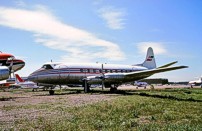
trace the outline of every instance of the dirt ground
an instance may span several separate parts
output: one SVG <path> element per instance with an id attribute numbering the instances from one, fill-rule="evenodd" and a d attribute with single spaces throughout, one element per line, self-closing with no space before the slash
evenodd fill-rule
<path id="1" fill-rule="evenodd" d="M 62 114 L 61 115 L 61 110 L 59 113 L 58 109 L 62 108 L 65 109 L 70 107 L 83 106 L 88 105 L 86 104 L 91 104 L 102 101 L 108 101 L 116 97 L 112 96 L 114 95 L 100 94 L 84 94 L 80 93 L 74 94 L 65 94 L 50 96 L 47 91 L 42 91 L 34 92 L 22 90 L 18 90 L 16 91 L 12 91 L 0 92 L 0 129 L 6 129 L 10 128 L 15 125 L 15 123 L 25 119 L 30 120 L 38 119 L 40 117 L 44 117 L 48 119 L 52 117 L 57 116 L 66 115 L 66 117 L 70 117 L 68 113 Z"/>

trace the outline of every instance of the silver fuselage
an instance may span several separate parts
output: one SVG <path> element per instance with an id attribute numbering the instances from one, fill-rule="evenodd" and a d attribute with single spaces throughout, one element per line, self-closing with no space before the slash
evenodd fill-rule
<path id="1" fill-rule="evenodd" d="M 105 80 L 105 84 L 119 84 L 136 80 L 131 77 L 126 77 L 122 74 L 126 73 L 138 71 L 147 70 L 147 68 L 140 66 L 121 65 L 109 64 L 103 64 L 103 68 L 102 69 L 102 64 L 97 63 L 79 64 L 80 63 L 64 64 L 65 63 L 59 64 L 50 63 L 48 64 L 44 64 L 47 66 L 44 66 L 38 70 L 32 73 L 28 78 L 30 80 L 37 83 L 49 84 L 58 85 L 78 84 L 82 84 L 84 82 L 82 81 L 84 78 L 91 77 L 100 76 L 110 74 Z M 96 78 L 95 79 L 91 79 L 88 83 L 93 84 L 101 84 L 102 80 L 103 79 Z M 52 68 L 46 68 L 50 65 Z M 141 77 L 137 79 L 142 79 Z"/>

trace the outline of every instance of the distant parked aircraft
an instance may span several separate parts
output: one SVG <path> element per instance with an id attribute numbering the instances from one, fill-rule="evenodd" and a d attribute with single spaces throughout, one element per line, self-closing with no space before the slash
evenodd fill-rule
<path id="1" fill-rule="evenodd" d="M 154 74 L 169 71 L 185 68 L 189 68 L 186 66 L 181 66 L 169 67 L 172 65 L 176 63 L 177 62 L 173 62 L 157 68 L 156 67 L 155 57 L 154 56 L 153 50 L 150 46 L 148 49 L 145 61 L 141 64 L 131 65 L 123 65 L 111 64 L 89 63 L 56 63 L 52 62 L 44 64 L 41 68 L 29 75 L 28 79 L 36 83 L 50 84 L 57 85 L 80 84 L 82 84 L 86 93 L 88 91 L 91 84 L 102 84 L 106 88 L 110 88 L 110 91 L 116 91 L 118 86 L 124 83 L 139 80 L 150 76 Z M 50 94 L 54 94 L 54 90 L 50 90 L 49 92 Z"/>
<path id="2" fill-rule="evenodd" d="M 138 87 L 135 88 L 139 89 L 137 88 L 139 87 L 144 87 L 146 90 L 146 86 L 149 84 L 145 82 L 142 82 L 136 81 L 135 80 L 134 85 Z"/>
<path id="3" fill-rule="evenodd" d="M 198 80 L 189 81 L 189 84 L 192 86 L 190 87 L 195 86 L 201 86 L 202 88 L 202 75 L 201 78 L 200 76 Z"/>
<path id="4" fill-rule="evenodd" d="M 35 88 L 36 89 L 40 87 L 38 86 L 37 85 L 37 84 L 31 81 L 25 81 L 17 74 L 15 74 L 15 84 L 13 85 L 18 86 L 22 88 L 29 88 L 33 89 L 33 92 Z"/>

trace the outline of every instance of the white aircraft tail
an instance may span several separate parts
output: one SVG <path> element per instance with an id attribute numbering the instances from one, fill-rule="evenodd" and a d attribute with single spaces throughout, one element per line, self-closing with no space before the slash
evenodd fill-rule
<path id="1" fill-rule="evenodd" d="M 145 60 L 142 64 L 142 66 L 143 66 L 149 69 L 153 69 L 156 68 L 156 64 L 153 50 L 150 46 L 147 51 L 146 59 Z"/>

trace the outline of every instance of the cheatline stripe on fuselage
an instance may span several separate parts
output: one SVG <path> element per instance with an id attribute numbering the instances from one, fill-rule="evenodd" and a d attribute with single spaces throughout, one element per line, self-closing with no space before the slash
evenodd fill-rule
<path id="1" fill-rule="evenodd" d="M 45 75 L 56 74 L 60 73 L 58 74 L 101 74 L 101 72 L 99 72 L 100 69 L 91 68 L 90 70 L 96 70 L 96 72 L 81 72 L 80 70 L 81 68 L 76 69 L 77 68 L 65 68 L 61 69 L 56 69 L 40 70 L 38 71 L 33 73 L 32 75 L 34 76 L 35 74 L 40 75 Z M 115 73 L 121 73 L 121 70 L 128 71 L 126 72 L 130 72 L 133 71 L 131 72 L 140 71 L 138 70 L 134 70 L 130 69 L 132 70 L 123 69 L 103 69 L 103 73 L 109 73 L 104 71 L 107 70 L 112 70 L 112 71 L 116 70 L 118 72 L 112 72 Z M 84 70 L 86 69 L 90 69 L 88 68 L 82 68 Z"/>

